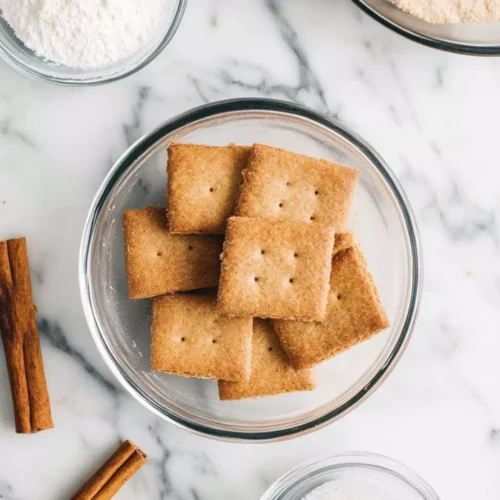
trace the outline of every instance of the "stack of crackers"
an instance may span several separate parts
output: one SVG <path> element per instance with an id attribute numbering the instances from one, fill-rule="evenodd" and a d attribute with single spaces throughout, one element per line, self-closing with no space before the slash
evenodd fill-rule
<path id="1" fill-rule="evenodd" d="M 352 234 L 344 231 L 360 173 L 353 169 L 264 145 L 220 147 L 175 143 L 168 147 L 168 207 L 131 210 L 124 212 L 124 233 L 129 292 L 131 299 L 153 298 L 151 361 L 153 370 L 189 377 L 217 379 L 221 400 L 231 400 L 315 389 L 314 366 L 387 328 L 389 323 L 363 256 Z"/>

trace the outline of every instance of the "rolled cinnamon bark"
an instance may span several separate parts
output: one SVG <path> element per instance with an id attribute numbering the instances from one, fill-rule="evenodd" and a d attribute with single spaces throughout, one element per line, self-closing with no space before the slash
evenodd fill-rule
<path id="1" fill-rule="evenodd" d="M 83 486 L 70 500 L 110 500 L 118 491 L 139 469 L 147 460 L 147 456 L 138 448 L 127 439 L 92 477 Z"/>
<path id="2" fill-rule="evenodd" d="M 11 388 L 15 419 L 16 433 L 33 433 L 54 427 L 51 415 L 50 403 L 46 383 L 38 331 L 35 318 L 35 308 L 32 297 L 32 291 L 26 241 L 25 237 L 0 242 L 0 327 Z"/>

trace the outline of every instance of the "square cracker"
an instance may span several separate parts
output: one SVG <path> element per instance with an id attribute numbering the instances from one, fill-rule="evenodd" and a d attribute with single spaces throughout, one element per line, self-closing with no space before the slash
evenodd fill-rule
<path id="1" fill-rule="evenodd" d="M 124 223 L 125 254 L 129 293 L 131 299 L 151 297 L 177 291 L 205 288 L 217 285 L 220 272 L 220 253 L 222 249 L 222 240 L 221 236 L 201 235 L 175 235 L 168 232 L 164 208 L 146 208 L 137 210 L 126 210 L 123 215 Z"/>
<path id="2" fill-rule="evenodd" d="M 221 379 L 240 381 L 248 380 L 250 376 L 252 349 L 252 318 L 232 318 L 221 316 L 216 309 L 216 296 L 202 295 L 175 294 L 155 298 L 153 302 L 153 314 L 151 352 L 152 370 L 190 377 Z"/>
<path id="3" fill-rule="evenodd" d="M 253 145 L 247 169 L 243 172 L 244 180 L 235 215 L 240 216 L 319 223 L 333 226 L 338 231 L 343 230 L 347 222 L 353 197 L 359 176 L 359 171 L 335 164 L 322 159 L 312 158 L 269 146 Z"/>
<path id="4" fill-rule="evenodd" d="M 199 233 L 224 234 L 227 218 L 233 214 L 242 181 L 242 170 L 246 167 L 250 151 L 250 147 L 232 145 L 221 147 L 191 144 L 173 143 L 168 147 L 168 218 L 170 230 L 175 233 Z"/>
<path id="5" fill-rule="evenodd" d="M 322 320 L 325 314 L 328 292 L 334 234 L 333 228 L 311 224 L 248 218 L 233 217 L 228 220 L 228 224 L 222 259 L 222 268 L 218 299 L 219 308 L 223 314 L 230 315 L 312 320 Z"/>
<path id="6" fill-rule="evenodd" d="M 269 321 L 259 319 L 255 319 L 254 324 L 252 366 L 250 379 L 245 382 L 237 382 L 219 381 L 219 395 L 221 400 L 233 400 L 281 394 L 289 392 L 312 390 L 316 387 L 314 370 L 310 369 L 300 370 L 295 370 L 290 364 Z"/>
<path id="7" fill-rule="evenodd" d="M 294 368 L 307 368 L 338 354 L 371 337 L 390 325 L 371 275 L 368 271 L 364 257 L 350 234 L 346 234 L 337 235 L 332 263 L 330 290 L 325 322 L 274 321 L 274 326 L 282 345 Z"/>

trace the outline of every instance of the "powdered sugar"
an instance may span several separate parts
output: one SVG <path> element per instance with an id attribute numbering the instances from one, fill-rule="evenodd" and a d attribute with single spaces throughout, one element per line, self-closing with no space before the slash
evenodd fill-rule
<path id="1" fill-rule="evenodd" d="M 101 68 L 134 54 L 153 37 L 168 14 L 167 7 L 171 0 L 0 0 L 0 11 L 5 19 L 13 29 L 20 40 L 29 48 L 39 55 L 51 61 L 75 68 Z"/>
<path id="2" fill-rule="evenodd" d="M 334 482 L 330 481 L 316 488 L 304 497 L 302 500 L 350 500 L 349 496 L 346 498 L 344 494 L 339 493 L 338 485 Z"/>
<path id="3" fill-rule="evenodd" d="M 304 497 L 302 500 L 396 500 L 396 498 L 385 490 L 365 482 L 349 481 L 329 481 L 316 488 Z M 402 500 L 402 497 L 398 497 L 398 500 Z"/>

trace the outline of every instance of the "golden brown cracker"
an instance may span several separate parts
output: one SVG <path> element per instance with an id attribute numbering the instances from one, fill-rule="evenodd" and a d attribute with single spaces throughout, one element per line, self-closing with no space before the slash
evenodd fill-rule
<path id="1" fill-rule="evenodd" d="M 333 257 L 329 296 L 326 317 L 323 322 L 275 321 L 273 323 L 282 345 L 294 368 L 306 368 L 332 357 L 371 337 L 390 325 L 371 275 L 367 270 L 365 260 L 357 245 L 354 244 L 337 252 Z"/>
<path id="2" fill-rule="evenodd" d="M 209 235 L 175 235 L 170 233 L 167 228 L 164 208 L 147 208 L 136 210 L 128 210 L 124 212 L 124 228 L 125 252 L 129 294 L 132 299 L 151 297 L 167 293 L 217 286 L 220 272 L 220 255 L 222 248 L 222 237 Z"/>
<path id="3" fill-rule="evenodd" d="M 335 255 L 339 252 L 346 249 L 352 247 L 355 243 L 354 235 L 350 232 L 343 233 L 335 233 L 335 242 L 333 251 L 333 255 Z"/>
<path id="4" fill-rule="evenodd" d="M 317 223 L 333 226 L 337 232 L 343 230 L 348 220 L 351 205 L 359 175 L 357 170 L 332 163 L 325 160 L 312 158 L 276 148 L 257 144 L 253 146 L 247 169 L 243 172 L 244 180 L 235 214 L 241 216 Z"/>
<path id="5" fill-rule="evenodd" d="M 155 298 L 153 302 L 153 315 L 151 349 L 152 370 L 189 377 L 220 379 L 236 381 L 245 381 L 250 377 L 252 345 L 252 318 L 233 318 L 221 316 L 217 310 L 215 296 L 205 295 L 174 294 Z"/>
<path id="6" fill-rule="evenodd" d="M 168 149 L 168 218 L 170 230 L 175 233 L 199 233 L 224 234 L 227 218 L 233 214 L 242 181 L 242 171 L 247 165 L 250 152 L 250 147 L 231 145 L 223 147 L 177 143 L 172 143 Z"/>
<path id="7" fill-rule="evenodd" d="M 266 320 L 255 319 L 254 324 L 252 366 L 250 379 L 245 382 L 237 382 L 219 381 L 219 395 L 221 400 L 233 400 L 281 394 L 289 392 L 311 390 L 315 389 L 315 375 L 313 369 L 295 370 L 291 365 L 282 348 L 270 322 Z"/>
<path id="8" fill-rule="evenodd" d="M 334 235 L 333 228 L 313 224 L 235 217 L 228 219 L 228 225 L 222 258 L 222 267 L 218 298 L 219 307 L 222 313 L 228 315 L 317 320 L 323 319 L 326 310 Z"/>

